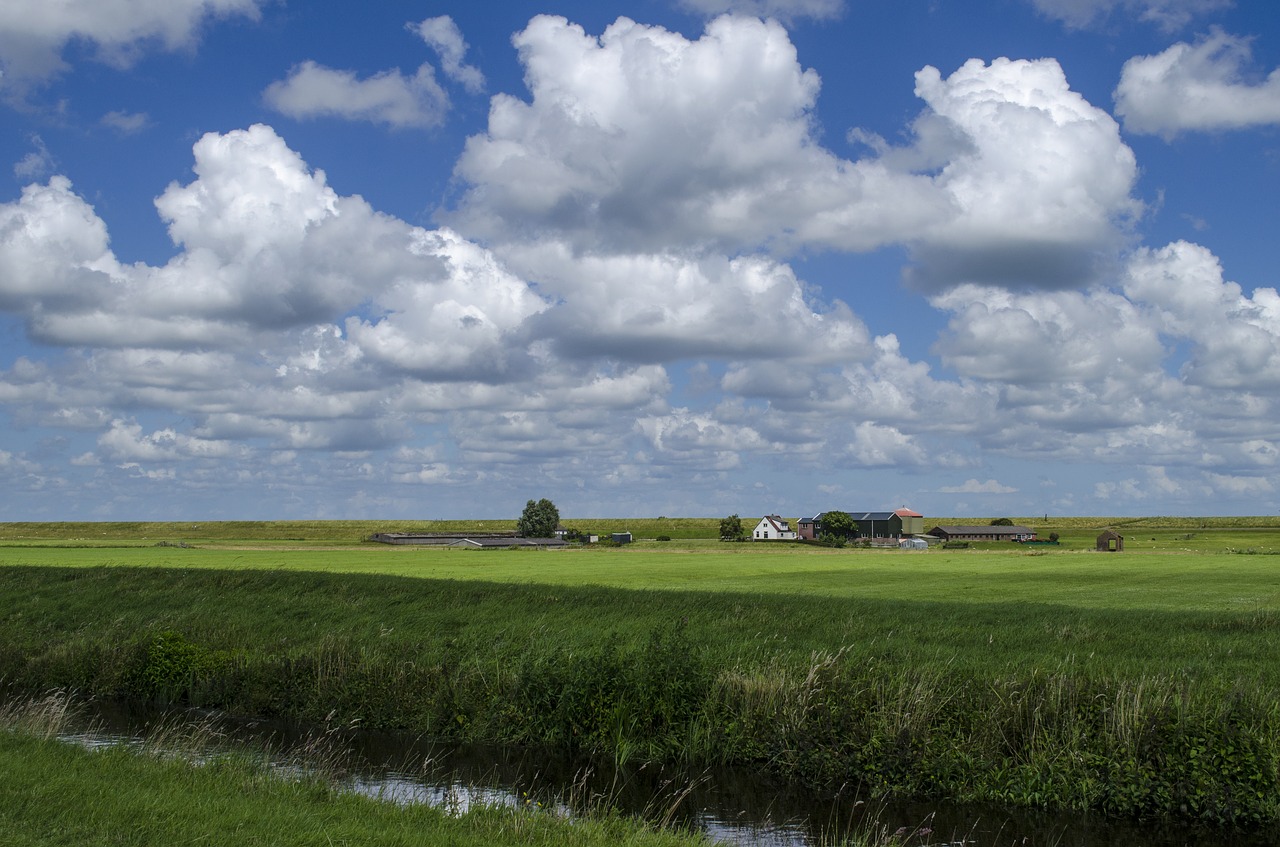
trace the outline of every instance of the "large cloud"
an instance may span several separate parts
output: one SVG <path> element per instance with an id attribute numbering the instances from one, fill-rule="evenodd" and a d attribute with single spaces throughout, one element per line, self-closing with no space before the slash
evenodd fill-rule
<path id="1" fill-rule="evenodd" d="M 368 343 L 371 358 L 412 368 L 411 359 L 431 360 L 433 373 L 502 374 L 509 356 L 506 335 L 544 306 L 530 289 L 447 231 L 429 232 L 376 213 L 359 197 L 340 197 L 269 128 L 259 125 L 244 131 L 207 135 L 194 146 L 198 179 L 186 186 L 172 184 L 155 203 L 181 251 L 165 266 L 122 265 L 107 249 L 105 226 L 60 176 L 45 186 L 28 188 L 18 203 L 0 207 L 7 234 L 0 256 L 0 302 L 26 314 L 36 336 L 64 345 L 235 348 L 264 331 L 305 328 L 320 322 L 340 320 L 363 304 L 367 317 L 349 323 L 356 343 Z M 422 338 L 416 357 L 391 352 L 407 326 Z M 129 334 L 120 333 L 121 317 L 128 314 Z"/>
<path id="2" fill-rule="evenodd" d="M 932 67 L 918 73 L 916 92 L 926 104 L 912 146 L 898 149 L 861 134 L 879 149 L 877 157 L 843 161 L 820 145 L 812 112 L 820 83 L 814 71 L 802 69 L 785 31 L 775 23 L 728 15 L 712 21 L 699 41 L 620 18 L 597 39 L 561 18 L 538 17 L 516 36 L 532 101 L 499 94 L 492 101 L 488 133 L 470 138 L 456 172 L 471 185 L 452 219 L 464 232 L 498 244 L 523 240 L 562 240 L 576 252 L 634 253 L 682 249 L 736 253 L 764 248 L 781 255 L 810 246 L 859 251 L 906 243 L 919 261 L 913 280 L 927 289 L 970 280 L 1020 286 L 1063 286 L 1088 282 L 1120 244 L 1124 224 L 1140 210 L 1130 196 L 1137 168 L 1111 117 L 1071 91 L 1056 61 L 971 61 L 946 79 Z"/>
<path id="3" fill-rule="evenodd" d="M 556 243 L 515 257 L 539 274 L 536 288 L 511 272 L 494 254 L 447 229 L 426 230 L 374 212 L 361 198 L 340 196 L 267 126 L 206 136 L 194 145 L 194 181 L 170 185 L 155 202 L 178 252 L 164 266 L 122 264 L 110 250 L 106 225 L 63 176 L 27 188 L 17 201 L 0 205 L 0 306 L 25 319 L 33 337 L 71 350 L 61 377 L 47 367 L 17 367 L 7 375 L 5 400 L 49 408 L 45 418 L 101 427 L 109 420 L 125 421 L 99 446 L 117 458 L 182 457 L 167 427 L 147 432 L 137 410 L 165 410 L 194 419 L 200 442 L 260 441 L 277 449 L 372 449 L 395 443 L 413 431 L 412 421 L 444 423 L 438 416 L 470 415 L 451 437 L 469 456 L 526 455 L 564 436 L 562 447 L 619 444 L 632 434 L 619 410 L 663 414 L 670 383 L 662 364 L 697 357 L 818 366 L 858 361 L 872 353 L 864 327 L 843 305 L 820 307 L 790 269 L 768 258 L 636 254 L 577 259 Z M 497 448 L 517 418 L 529 432 L 526 449 Z"/>
<path id="4" fill-rule="evenodd" d="M 1280 123 L 1280 69 L 1274 70 L 1262 81 L 1249 83 L 1244 72 L 1250 60 L 1250 41 L 1216 30 L 1195 44 L 1179 43 L 1156 55 L 1136 57 L 1125 63 L 1115 95 L 1117 113 L 1123 118 L 1126 129 L 1133 132 L 1155 134 L 1171 138 L 1183 132 L 1229 130 Z"/>
<path id="5" fill-rule="evenodd" d="M 1159 250 L 1137 250 L 1123 271 L 1123 292 L 1099 288 L 1084 292 L 1027 295 L 974 286 L 959 288 L 933 299 L 934 305 L 955 314 L 937 349 L 944 363 L 967 379 L 979 379 L 999 392 L 999 416 L 983 421 L 982 443 L 1005 452 L 1067 456 L 1111 462 L 1139 454 L 1161 464 L 1250 469 L 1270 455 L 1280 431 L 1274 422 L 1280 390 L 1280 297 L 1273 288 L 1259 288 L 1247 297 L 1238 285 L 1225 281 L 1217 259 L 1205 247 L 1178 241 Z"/>
<path id="6" fill-rule="evenodd" d="M 539 16 L 514 38 L 533 98 L 530 104 L 503 93 L 492 99 L 488 134 L 471 138 L 456 169 L 472 186 L 459 213 L 468 231 L 493 238 L 534 237 L 550 233 L 581 246 L 628 252 L 703 244 L 738 246 L 776 239 L 803 189 L 818 175 L 835 176 L 836 160 L 811 142 L 810 110 L 819 86 L 816 74 L 798 67 L 795 50 L 781 26 L 753 19 L 724 17 L 711 22 L 703 38 L 693 43 L 677 33 L 620 18 L 597 39 L 562 18 Z"/>
<path id="7" fill-rule="evenodd" d="M 601 356 L 636 362 L 667 362 L 701 357 L 768 360 L 784 364 L 822 364 L 859 358 L 869 353 L 868 336 L 861 322 L 842 303 L 821 312 L 791 268 L 764 257 L 691 256 L 671 253 L 575 256 L 562 245 L 553 242 L 507 251 L 508 260 L 539 282 L 539 290 L 562 303 L 530 322 L 531 331 L 548 339 L 562 357 L 590 359 Z"/>
<path id="8" fill-rule="evenodd" d="M 1273 392 L 1280 388 L 1280 297 L 1275 288 L 1259 287 L 1247 298 L 1238 284 L 1224 280 L 1221 264 L 1206 248 L 1185 242 L 1176 242 L 1159 250 L 1140 250 L 1131 262 L 1123 289 L 1129 297 L 1145 303 L 1153 310 L 1160 331 L 1173 338 L 1186 340 L 1194 344 L 1190 358 L 1181 366 L 1181 373 L 1189 384 L 1221 390 L 1247 390 Z"/>
<path id="9" fill-rule="evenodd" d="M 4 70 L 4 85 L 23 85 L 49 77 L 65 68 L 61 55 L 62 48 L 73 39 L 83 39 L 95 45 L 100 59 L 118 65 L 129 65 L 144 48 L 157 42 L 168 50 L 188 46 L 196 39 L 201 25 L 209 18 L 235 15 L 256 18 L 263 0 L 6 0 L 0 7 L 0 63 Z"/>
<path id="10" fill-rule="evenodd" d="M 930 107 L 915 127 L 924 139 L 945 139 L 932 153 L 941 160 L 935 183 L 948 199 L 954 212 L 918 237 L 903 233 L 921 264 L 913 274 L 914 281 L 930 289 L 958 282 L 980 282 L 1013 286 L 1079 287 L 1098 277 L 1100 257 L 1115 256 L 1125 224 L 1142 210 L 1130 195 L 1137 176 L 1136 160 L 1111 117 L 1071 90 L 1059 65 L 1054 60 L 1016 61 L 1001 59 L 987 64 L 973 59 L 946 79 L 931 67 L 916 74 L 916 92 Z"/>

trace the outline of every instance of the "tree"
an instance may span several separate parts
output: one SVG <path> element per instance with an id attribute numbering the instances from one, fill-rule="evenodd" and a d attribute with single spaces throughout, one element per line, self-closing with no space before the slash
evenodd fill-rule
<path id="1" fill-rule="evenodd" d="M 725 518 L 721 519 L 719 527 L 720 537 L 722 541 L 742 541 L 746 534 L 739 517 L 736 513 Z"/>
<path id="2" fill-rule="evenodd" d="M 522 537 L 539 538 L 548 538 L 553 537 L 560 521 L 559 511 L 552 501 L 544 498 L 537 501 L 529 500 L 517 524 L 517 534 Z"/>
<path id="3" fill-rule="evenodd" d="M 857 537 L 858 533 L 857 523 L 846 511 L 836 510 L 823 513 L 820 524 L 820 538 L 830 543 L 842 544 L 851 538 Z"/>
<path id="4" fill-rule="evenodd" d="M 1012 518 L 999 518 L 991 520 L 990 525 L 992 526 L 1013 526 L 1014 524 Z"/>

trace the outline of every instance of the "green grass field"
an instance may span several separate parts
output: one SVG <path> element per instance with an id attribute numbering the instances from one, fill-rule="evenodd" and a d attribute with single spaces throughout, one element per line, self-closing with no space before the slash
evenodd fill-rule
<path id="1" fill-rule="evenodd" d="M 722 542 L 696 537 L 718 522 L 663 519 L 672 542 L 643 541 L 627 547 L 538 551 L 420 549 L 362 543 L 370 524 L 327 526 L 308 537 L 306 525 L 0 525 L 0 675 L 16 690 L 38 692 L 57 685 L 103 696 L 168 700 L 310 721 L 332 716 L 373 727 L 467 740 L 548 744 L 616 756 L 755 762 L 818 788 L 860 780 L 876 791 L 1239 822 L 1275 822 L 1280 808 L 1280 669 L 1280 523 L 1174 519 L 1058 523 L 1063 545 L 1044 549 L 1002 544 L 917 552 Z M 1124 553 L 1095 553 L 1092 538 L 1109 524 L 1127 535 Z"/>

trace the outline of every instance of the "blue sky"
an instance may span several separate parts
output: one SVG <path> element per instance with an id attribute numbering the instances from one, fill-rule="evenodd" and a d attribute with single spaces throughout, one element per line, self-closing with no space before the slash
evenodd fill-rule
<path id="1" fill-rule="evenodd" d="M 9 0 L 0 22 L 0 520 L 515 517 L 527 498 L 551 497 L 566 516 L 743 515 L 912 507 L 928 516 L 1270 514 L 1280 510 L 1280 306 L 1273 258 L 1280 184 L 1280 9 L 1262 0 L 638 0 L 634 2 L 354 3 L 269 0 Z"/>

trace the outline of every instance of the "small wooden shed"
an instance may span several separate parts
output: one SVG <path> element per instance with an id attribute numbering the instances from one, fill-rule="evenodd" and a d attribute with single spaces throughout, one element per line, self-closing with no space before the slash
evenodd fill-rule
<path id="1" fill-rule="evenodd" d="M 1097 545 L 1096 550 L 1104 552 L 1116 552 L 1124 550 L 1124 540 L 1122 535 L 1113 530 L 1109 529 L 1101 533 L 1097 538 Z"/>

